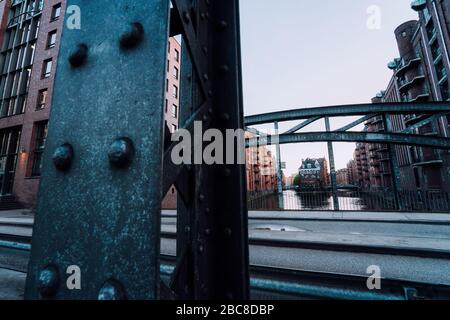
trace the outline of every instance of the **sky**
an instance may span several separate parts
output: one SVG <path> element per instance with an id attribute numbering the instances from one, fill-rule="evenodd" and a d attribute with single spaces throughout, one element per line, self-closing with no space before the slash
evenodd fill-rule
<path id="1" fill-rule="evenodd" d="M 387 68 L 387 63 L 399 56 L 394 34 L 395 27 L 409 20 L 417 20 L 417 13 L 410 9 L 411 0 L 323 0 L 319 1 L 291 0 L 268 1 L 262 0 L 240 0 L 244 110 L 247 115 L 302 108 L 361 103 L 369 103 L 376 93 L 386 88 L 393 72 Z M 281 159 L 288 164 L 284 174 L 289 175 L 297 172 L 302 159 L 309 157 L 327 157 L 326 143 L 281 145 Z M 345 168 L 347 163 L 351 158 L 355 147 L 355 143 L 334 143 L 336 169 Z M 332 120 L 332 129 L 350 123 L 354 118 Z M 323 122 L 307 127 L 306 131 L 324 131 Z M 297 122 L 280 124 L 280 130 L 287 129 L 297 124 Z M 380 14 L 378 19 L 372 8 L 377 8 Z M 264 126 L 258 128 L 266 131 L 271 129 Z"/>

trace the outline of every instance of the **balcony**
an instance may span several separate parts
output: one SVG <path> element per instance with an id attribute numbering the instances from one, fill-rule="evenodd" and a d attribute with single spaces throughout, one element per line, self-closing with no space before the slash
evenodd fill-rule
<path id="1" fill-rule="evenodd" d="M 401 76 L 407 71 L 410 69 L 419 65 L 421 61 L 421 58 L 419 57 L 412 59 L 406 63 L 402 63 L 399 67 L 399 68 L 396 72 L 396 76 L 400 77 Z"/>
<path id="2" fill-rule="evenodd" d="M 443 160 L 437 159 L 435 160 L 424 161 L 418 162 L 413 164 L 413 166 L 417 167 L 432 166 L 441 166 L 443 164 Z"/>
<path id="3" fill-rule="evenodd" d="M 399 81 L 400 86 L 399 89 L 400 91 L 404 91 L 408 89 L 413 85 L 422 81 L 426 78 L 425 77 L 424 75 L 419 75 L 415 77 L 412 80 L 408 81 Z"/>
<path id="4" fill-rule="evenodd" d="M 406 126 L 410 126 L 415 124 L 419 122 L 424 119 L 428 115 L 418 115 L 414 114 L 412 115 L 406 115 L 405 118 L 405 124 Z"/>

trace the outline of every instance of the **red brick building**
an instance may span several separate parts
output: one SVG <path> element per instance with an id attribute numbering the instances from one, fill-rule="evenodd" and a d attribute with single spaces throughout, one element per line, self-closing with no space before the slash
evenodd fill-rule
<path id="1" fill-rule="evenodd" d="M 45 144 L 49 116 L 51 108 L 54 78 L 66 6 L 66 0 L 2 0 L 0 4 L 0 112 L 0 207 L 6 208 L 14 206 L 16 201 L 26 207 L 33 207 L 36 202 L 41 166 L 41 159 Z M 179 84 L 181 53 L 180 45 L 176 39 L 170 39 L 168 57 L 166 119 L 170 131 L 178 129 L 179 99 Z"/>

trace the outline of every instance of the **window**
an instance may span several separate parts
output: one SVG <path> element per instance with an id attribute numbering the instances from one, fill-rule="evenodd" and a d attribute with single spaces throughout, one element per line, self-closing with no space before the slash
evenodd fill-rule
<path id="1" fill-rule="evenodd" d="M 170 70 L 170 60 L 168 60 L 167 63 L 167 72 L 171 71 Z"/>
<path id="2" fill-rule="evenodd" d="M 171 133 L 175 133 L 177 130 L 177 126 L 173 124 L 171 126 Z"/>
<path id="3" fill-rule="evenodd" d="M 166 98 L 165 103 L 165 111 L 167 114 L 168 110 L 168 101 Z"/>
<path id="4" fill-rule="evenodd" d="M 46 78 L 50 77 L 52 68 L 52 59 L 49 59 L 44 61 L 43 66 L 42 78 Z"/>
<path id="5" fill-rule="evenodd" d="M 44 90 L 40 90 L 38 94 L 38 97 L 36 109 L 39 110 L 45 108 L 47 101 L 48 94 L 48 90 L 46 89 L 42 89 Z"/>
<path id="6" fill-rule="evenodd" d="M 178 50 L 177 49 L 173 50 L 175 51 L 175 59 L 178 63 L 180 59 L 180 54 Z"/>
<path id="7" fill-rule="evenodd" d="M 49 49 L 55 47 L 56 43 L 56 39 L 57 31 L 55 30 L 48 34 L 47 45 L 47 49 Z"/>
<path id="8" fill-rule="evenodd" d="M 178 87 L 174 85 L 173 86 L 173 96 L 174 98 L 178 98 Z"/>
<path id="9" fill-rule="evenodd" d="M 173 77 L 176 79 L 178 79 L 179 75 L 179 69 L 176 67 L 174 67 L 173 72 Z"/>
<path id="10" fill-rule="evenodd" d="M 178 108 L 174 103 L 172 106 L 172 116 L 175 118 L 177 118 L 178 114 Z"/>
<path id="11" fill-rule="evenodd" d="M 54 5 L 52 10 L 51 21 L 53 21 L 58 20 L 61 14 L 61 3 Z"/>
<path id="12" fill-rule="evenodd" d="M 168 78 L 167 80 L 166 78 L 166 92 L 168 92 L 169 82 Z"/>
<path id="13" fill-rule="evenodd" d="M 45 147 L 45 143 L 47 135 L 47 131 L 48 123 L 47 121 L 43 122 L 40 122 L 35 125 L 35 145 L 33 155 L 33 160 L 32 171 L 31 175 L 34 177 L 40 176 L 41 172 L 42 162 L 42 155 Z"/>

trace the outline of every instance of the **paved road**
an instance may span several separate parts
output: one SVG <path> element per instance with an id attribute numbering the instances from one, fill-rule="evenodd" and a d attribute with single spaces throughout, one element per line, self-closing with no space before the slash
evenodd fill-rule
<path id="1" fill-rule="evenodd" d="M 342 234 L 371 235 L 426 238 L 441 239 L 450 239 L 450 224 L 446 225 L 438 224 L 434 225 L 430 224 L 410 224 L 379 222 L 369 222 L 365 221 L 357 222 L 338 221 L 302 220 L 286 220 L 282 221 L 269 219 L 265 220 L 261 220 L 249 219 L 249 230 L 267 229 L 278 230 L 284 229 L 288 231 L 308 232 Z M 162 218 L 163 225 L 176 225 L 176 218 Z"/>
<path id="2" fill-rule="evenodd" d="M 280 248 L 252 245 L 250 248 L 250 263 L 253 265 L 268 266 L 317 272 L 325 272 L 354 275 L 366 275 L 367 268 L 372 265 L 378 265 L 381 269 L 383 278 L 414 281 L 437 284 L 445 284 L 450 285 L 450 260 L 375 254 L 340 252 L 292 248 Z M 161 240 L 161 254 L 174 255 L 176 246 L 176 240 L 166 239 Z"/>

